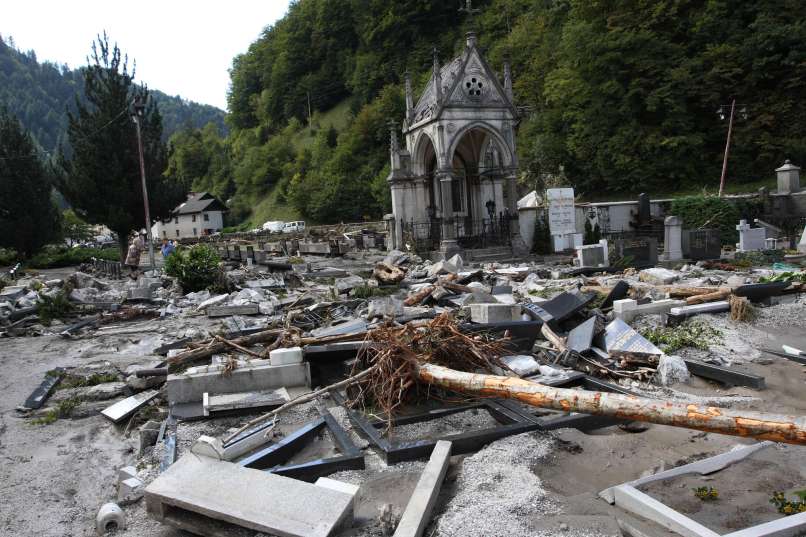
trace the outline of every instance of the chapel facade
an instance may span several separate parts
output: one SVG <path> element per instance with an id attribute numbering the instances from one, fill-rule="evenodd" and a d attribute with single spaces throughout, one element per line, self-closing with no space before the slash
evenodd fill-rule
<path id="1" fill-rule="evenodd" d="M 478 48 L 475 33 L 468 32 L 464 52 L 448 64 L 441 66 L 435 50 L 431 77 L 416 105 L 408 73 L 405 81 L 406 113 L 402 128 L 405 147 L 401 147 L 394 128 L 391 137 L 391 171 L 388 178 L 391 190 L 394 220 L 394 248 L 403 248 L 408 241 L 429 238 L 446 255 L 473 244 L 480 236 L 508 242 L 517 231 L 516 174 L 518 167 L 515 144 L 515 129 L 519 116 L 513 102 L 511 71 L 508 62 L 503 65 L 503 81 L 493 71 Z"/>

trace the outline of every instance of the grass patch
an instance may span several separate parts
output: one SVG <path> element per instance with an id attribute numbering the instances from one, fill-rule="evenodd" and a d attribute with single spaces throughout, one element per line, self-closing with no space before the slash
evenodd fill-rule
<path id="1" fill-rule="evenodd" d="M 111 382 L 117 382 L 119 379 L 118 375 L 110 373 L 96 373 L 86 377 L 78 375 L 67 374 L 57 388 L 59 390 L 93 386 Z"/>
<path id="2" fill-rule="evenodd" d="M 43 417 L 34 419 L 31 423 L 35 425 L 48 425 L 59 419 L 69 418 L 72 414 L 73 410 L 82 402 L 81 398 L 75 397 L 60 402 L 57 406 L 48 410 Z"/>
<path id="3" fill-rule="evenodd" d="M 363 286 L 359 286 L 352 289 L 351 294 L 355 298 L 366 299 L 374 297 L 380 297 L 393 295 L 399 291 L 399 286 L 379 287 L 365 285 Z"/>
<path id="4" fill-rule="evenodd" d="M 304 220 L 299 212 L 292 206 L 288 203 L 280 202 L 279 198 L 280 192 L 276 185 L 266 196 L 256 201 L 248 222 L 246 229 L 260 228 L 266 221 L 282 221 L 287 222 L 291 221 Z"/>
<path id="5" fill-rule="evenodd" d="M 293 265 L 294 264 L 301 264 L 305 263 L 304 259 L 301 257 L 296 256 L 292 256 L 288 258 L 288 263 Z"/>
<path id="6" fill-rule="evenodd" d="M 691 347 L 702 350 L 707 350 L 710 344 L 715 342 L 721 338 L 722 333 L 704 322 L 695 320 L 686 322 L 674 327 L 666 327 L 648 328 L 640 331 L 641 335 L 667 353 L 671 353 L 685 347 Z"/>

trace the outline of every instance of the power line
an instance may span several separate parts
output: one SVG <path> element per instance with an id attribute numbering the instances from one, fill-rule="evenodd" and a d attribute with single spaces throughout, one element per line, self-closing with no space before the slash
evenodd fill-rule
<path id="1" fill-rule="evenodd" d="M 111 125 L 116 121 L 124 114 L 128 111 L 128 104 L 114 118 L 93 132 L 88 135 L 79 137 L 77 141 L 84 141 L 96 135 Z M 19 160 L 31 158 L 40 158 L 44 155 L 52 155 L 51 151 L 43 151 L 40 153 L 35 153 L 13 157 L 0 157 L 0 160 Z"/>

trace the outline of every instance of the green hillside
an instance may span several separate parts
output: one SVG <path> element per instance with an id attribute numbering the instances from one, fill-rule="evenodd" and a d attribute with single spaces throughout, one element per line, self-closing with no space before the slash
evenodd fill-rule
<path id="1" fill-rule="evenodd" d="M 254 223 L 289 206 L 309 221 L 324 222 L 377 219 L 388 210 L 388 121 L 403 121 L 403 72 L 411 72 L 416 93 L 422 90 L 429 77 L 434 47 L 442 65 L 457 55 L 463 46 L 463 34 L 472 26 L 491 66 L 500 71 L 506 57 L 511 61 L 516 104 L 523 110 L 517 136 L 522 188 L 542 188 L 547 181 L 569 183 L 585 198 L 698 190 L 719 181 L 727 127 L 715 111 L 735 98 L 740 105 L 734 128 L 728 174 L 730 189 L 754 186 L 765 179 L 787 158 L 801 164 L 806 158 L 806 44 L 806 26 L 793 16 L 802 6 L 795 0 L 764 2 L 678 0 L 674 2 L 593 2 L 586 0 L 478 0 L 472 5 L 479 10 L 470 22 L 455 1 L 425 0 L 416 2 L 300 0 L 292 3 L 286 16 L 268 29 L 242 54 L 234 59 L 228 98 L 230 134 L 220 142 L 226 149 L 228 175 L 204 169 L 196 185 L 216 188 L 231 198 L 232 219 Z M 321 124 L 310 134 L 305 127 L 309 101 Z"/>
<path id="2" fill-rule="evenodd" d="M 0 106 L 6 107 L 11 114 L 17 117 L 43 149 L 52 152 L 65 142 L 67 108 L 73 110 L 75 96 L 84 93 L 80 69 L 71 69 L 64 65 L 57 65 L 47 62 L 39 62 L 34 51 L 23 52 L 13 47 L 13 39 L 7 38 L 8 42 L 0 36 Z M 224 112 L 214 107 L 185 100 L 178 96 L 170 96 L 152 88 L 151 94 L 156 101 L 163 119 L 163 134 L 166 140 L 176 131 L 187 126 L 199 128 L 211 122 L 225 132 Z"/>

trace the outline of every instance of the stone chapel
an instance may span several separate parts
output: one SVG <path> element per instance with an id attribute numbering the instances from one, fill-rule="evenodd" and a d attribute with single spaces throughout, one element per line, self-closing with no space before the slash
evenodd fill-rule
<path id="1" fill-rule="evenodd" d="M 400 146 L 396 128 L 391 133 L 391 170 L 388 179 L 391 190 L 394 220 L 394 248 L 401 248 L 410 240 L 429 240 L 434 249 L 446 256 L 466 248 L 511 245 L 513 236 L 517 234 L 515 127 L 519 116 L 513 102 L 512 82 L 509 64 L 503 64 L 503 81 L 493 71 L 478 48 L 475 33 L 468 32 L 464 52 L 448 64 L 441 66 L 435 50 L 431 77 L 415 106 L 409 74 L 405 80 L 406 114 L 401 127 L 406 148 Z"/>

